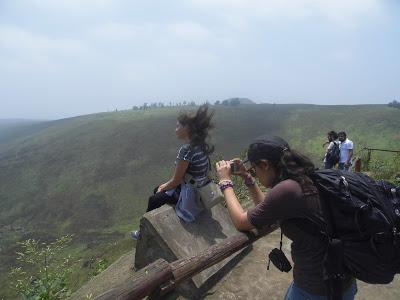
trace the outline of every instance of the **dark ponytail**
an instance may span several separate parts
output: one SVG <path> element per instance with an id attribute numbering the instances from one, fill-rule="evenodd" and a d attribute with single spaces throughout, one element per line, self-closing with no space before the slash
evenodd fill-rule
<path id="1" fill-rule="evenodd" d="M 311 181 L 310 176 L 314 171 L 315 167 L 309 158 L 299 152 L 292 150 L 287 150 L 282 152 L 283 153 L 279 161 L 277 161 L 274 165 L 274 161 L 272 164 L 275 168 L 279 175 L 277 180 L 275 184 L 281 181 L 288 179 L 294 180 L 299 183 L 303 190 L 307 186 L 313 185 L 312 179 Z"/>

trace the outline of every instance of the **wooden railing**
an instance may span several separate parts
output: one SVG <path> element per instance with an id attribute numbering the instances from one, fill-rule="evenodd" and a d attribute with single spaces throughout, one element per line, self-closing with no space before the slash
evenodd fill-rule
<path id="1" fill-rule="evenodd" d="M 169 263 L 163 259 L 159 259 L 135 273 L 133 278 L 116 287 L 102 294 L 95 298 L 97 300 L 105 300 L 118 299 L 122 300 L 135 299 L 141 299 L 149 295 L 153 299 L 159 298 L 172 290 L 182 282 L 228 257 L 234 253 L 246 247 L 255 241 L 275 230 L 278 227 L 272 227 L 259 231 L 255 230 L 247 233 L 240 233 L 210 247 L 198 255 L 189 258 L 185 258 Z"/>
<path id="2" fill-rule="evenodd" d="M 366 162 L 367 166 L 369 164 L 371 160 L 371 156 L 373 151 L 383 152 L 396 153 L 396 154 L 400 153 L 400 150 L 394 150 L 384 149 L 372 148 L 364 147 L 356 153 L 355 157 L 357 157 L 355 160 L 354 167 L 354 171 L 357 172 L 361 172 L 363 168 L 362 169 L 361 162 L 360 153 L 366 151 L 367 151 Z"/>

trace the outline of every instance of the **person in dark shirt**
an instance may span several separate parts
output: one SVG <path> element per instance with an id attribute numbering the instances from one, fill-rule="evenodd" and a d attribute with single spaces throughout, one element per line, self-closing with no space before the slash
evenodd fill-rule
<path id="1" fill-rule="evenodd" d="M 247 160 L 251 167 L 246 169 L 243 162 L 233 161 L 241 166 L 239 171 L 235 173 L 243 178 L 255 205 L 255 207 L 247 211 L 243 209 L 235 194 L 231 177 L 231 161 L 220 161 L 216 163 L 217 173 L 220 180 L 219 185 L 224 194 L 230 216 L 236 228 L 241 231 L 245 231 L 275 224 L 279 224 L 283 234 L 291 240 L 291 253 L 294 264 L 293 273 L 293 281 L 286 294 L 285 299 L 327 299 L 327 294 L 325 284 L 323 280 L 323 262 L 325 251 L 324 243 L 317 237 L 302 231 L 295 219 L 305 218 L 311 214 L 323 219 L 318 192 L 309 176 L 315 169 L 313 163 L 305 156 L 296 151 L 291 149 L 288 143 L 280 137 L 266 135 L 258 138 L 250 145 L 247 154 Z M 357 289 L 354 278 L 349 276 L 343 282 L 343 299 L 347 300 L 354 299 Z M 263 193 L 253 177 L 257 177 L 262 185 L 270 189 L 267 195 Z"/>
<path id="2" fill-rule="evenodd" d="M 196 181 L 198 188 L 208 180 L 208 174 L 210 167 L 210 162 L 209 155 L 213 152 L 214 148 L 212 145 L 208 144 L 206 140 L 209 136 L 209 130 L 213 128 L 211 121 L 214 113 L 208 113 L 208 105 L 201 105 L 196 113 L 190 112 L 181 113 L 178 117 L 175 132 L 178 139 L 183 140 L 185 144 L 179 148 L 175 164 L 175 169 L 171 178 L 154 189 L 154 195 L 150 196 L 148 202 L 146 213 L 168 203 L 175 205 L 180 197 L 183 182 L 185 174 L 190 174 L 192 178 Z M 199 210 L 194 204 L 191 208 L 190 204 L 185 204 L 189 211 L 182 211 L 177 208 L 177 214 L 185 221 L 193 221 L 195 212 L 191 213 L 190 209 L 197 211 Z M 185 189 L 185 195 L 194 195 L 190 198 L 195 198 L 196 191 L 190 190 L 186 190 L 193 188 L 188 185 Z M 138 239 L 140 235 L 140 231 L 131 231 L 131 235 L 133 239 Z M 191 201 L 195 199 L 186 199 L 183 201 Z"/>
<path id="3" fill-rule="evenodd" d="M 339 149 L 340 142 L 339 142 L 338 138 L 338 134 L 334 131 L 330 131 L 327 133 L 327 137 L 328 141 L 323 144 L 323 148 L 327 144 L 328 144 L 324 158 L 323 163 L 324 161 L 324 168 L 327 169 L 331 169 L 335 166 L 337 162 L 331 160 L 336 159 L 331 156 L 331 154 L 333 154 L 335 148 Z"/>

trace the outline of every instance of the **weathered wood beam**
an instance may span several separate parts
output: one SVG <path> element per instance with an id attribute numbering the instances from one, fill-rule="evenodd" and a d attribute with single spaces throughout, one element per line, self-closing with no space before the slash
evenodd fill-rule
<path id="1" fill-rule="evenodd" d="M 165 294 L 173 289 L 182 282 L 189 278 L 193 277 L 195 275 L 228 257 L 234 253 L 246 247 L 262 237 L 274 231 L 277 227 L 276 226 L 259 231 L 255 230 L 244 234 L 238 234 L 210 247 L 198 255 L 188 258 L 181 259 L 171 263 L 170 264 L 174 279 L 162 287 L 161 291 L 161 295 Z"/>
<path id="2" fill-rule="evenodd" d="M 167 282 L 173 278 L 173 274 L 170 266 L 168 262 L 163 259 L 159 259 L 154 262 L 143 268 L 134 274 L 134 277 L 126 281 L 122 284 L 102 294 L 95 298 L 97 300 L 116 300 L 141 299 L 149 295 L 155 291 L 163 284 Z"/>
<path id="3" fill-rule="evenodd" d="M 133 278 L 95 298 L 97 300 L 106 300 L 117 299 L 121 300 L 140 299 L 150 295 L 156 295 L 161 296 L 172 290 L 183 281 L 194 276 L 202 271 L 228 257 L 234 253 L 244 248 L 260 238 L 274 231 L 278 227 L 274 226 L 260 231 L 255 230 L 251 232 L 238 234 L 210 247 L 198 255 L 188 258 L 182 259 L 169 263 L 162 259 L 160 259 L 138 271 Z"/>

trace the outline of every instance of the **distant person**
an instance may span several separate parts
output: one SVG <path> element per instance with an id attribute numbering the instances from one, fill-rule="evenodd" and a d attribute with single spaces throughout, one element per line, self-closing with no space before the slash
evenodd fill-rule
<path id="1" fill-rule="evenodd" d="M 340 142 L 340 158 L 339 162 L 338 169 L 343 170 L 349 171 L 352 165 L 353 149 L 353 142 L 347 138 L 347 134 L 343 131 L 338 133 L 338 138 Z"/>
<path id="2" fill-rule="evenodd" d="M 324 160 L 324 168 L 326 169 L 330 169 L 334 167 L 339 161 L 340 157 L 340 142 L 338 139 L 338 135 L 335 131 L 331 131 L 327 133 L 328 142 L 324 143 L 324 147 L 327 143 L 328 144 L 325 155 Z"/>
<path id="3" fill-rule="evenodd" d="M 211 122 L 213 113 L 208 114 L 208 105 L 201 105 L 196 113 L 190 112 L 181 113 L 178 117 L 175 132 L 178 139 L 183 140 L 185 144 L 180 147 L 176 159 L 174 172 L 171 178 L 154 189 L 154 194 L 149 198 L 146 213 L 160 207 L 165 204 L 169 204 L 176 205 L 176 212 L 179 217 L 185 221 L 190 222 L 194 221 L 196 217 L 202 209 L 198 201 L 196 188 L 191 184 L 185 183 L 184 178 L 186 173 L 191 175 L 196 183 L 197 187 L 201 187 L 209 181 L 208 175 L 210 168 L 210 160 L 209 155 L 213 152 L 214 147 L 205 141 L 209 136 L 209 131 L 213 126 Z M 138 239 L 140 235 L 140 231 L 132 231 L 131 235 L 133 239 Z"/>
<path id="4" fill-rule="evenodd" d="M 220 188 L 223 191 L 228 211 L 235 227 L 241 231 L 248 231 L 252 229 L 279 224 L 283 234 L 291 240 L 291 252 L 294 264 L 293 273 L 293 280 L 288 289 L 285 299 L 290 300 L 308 299 L 313 300 L 320 300 L 327 299 L 327 289 L 324 281 L 323 264 L 327 244 L 319 238 L 303 231 L 297 221 L 311 214 L 317 217 L 323 218 L 318 191 L 310 177 L 315 169 L 310 159 L 296 151 L 291 149 L 288 143 L 280 137 L 266 135 L 257 138 L 250 145 L 247 152 L 247 160 L 252 166 L 246 170 L 242 162 L 239 172 L 234 173 L 242 177 L 255 206 L 247 211 L 242 206 L 237 197 L 233 188 L 231 165 L 232 161 L 219 161 L 216 165 Z M 342 295 L 344 300 L 354 299 L 357 290 L 356 283 L 353 277 L 345 275 L 342 284 Z M 261 184 L 270 189 L 265 195 L 261 190 L 252 176 L 256 176 Z"/>

